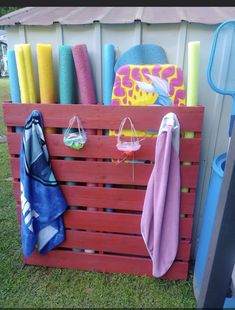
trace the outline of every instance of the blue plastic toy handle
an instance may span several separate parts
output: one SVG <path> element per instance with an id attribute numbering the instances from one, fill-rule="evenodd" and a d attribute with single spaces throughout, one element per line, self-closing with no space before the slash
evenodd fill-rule
<path id="1" fill-rule="evenodd" d="M 230 120 L 229 131 L 229 137 L 231 137 L 233 126 L 235 118 L 235 96 L 233 96 L 232 109 Z"/>

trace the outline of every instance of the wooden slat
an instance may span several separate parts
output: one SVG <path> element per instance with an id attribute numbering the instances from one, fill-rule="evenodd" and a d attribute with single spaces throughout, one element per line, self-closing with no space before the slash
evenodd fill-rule
<path id="1" fill-rule="evenodd" d="M 65 241 L 59 246 L 66 248 L 92 249 L 97 251 L 101 251 L 115 253 L 136 255 L 149 257 L 149 254 L 144 243 L 142 236 L 134 236 L 118 234 L 106 233 L 84 231 L 66 230 L 65 233 Z M 189 260 L 191 244 L 189 241 L 180 241 L 176 258 L 180 260 L 187 261 Z"/>
<path id="2" fill-rule="evenodd" d="M 113 255 L 91 254 L 87 253 L 80 253 L 69 251 L 57 250 L 53 250 L 44 256 L 40 255 L 36 251 L 29 257 L 24 257 L 24 264 L 35 265 L 52 267 L 63 268 L 70 268 L 74 269 L 117 273 L 128 274 L 143 275 L 152 276 L 152 264 L 150 259 L 130 257 Z M 175 261 L 171 267 L 168 271 L 161 279 L 181 280 L 187 280 L 188 268 L 188 263 L 184 262 Z"/>
<path id="3" fill-rule="evenodd" d="M 80 210 L 66 210 L 63 215 L 65 228 L 72 229 L 78 229 L 95 231 L 104 232 L 119 233 L 135 235 L 140 235 L 140 225 L 141 215 L 135 214 L 130 214 L 111 212 L 88 211 Z M 187 218 L 179 218 L 179 237 L 190 240 L 192 234 L 192 230 L 193 218 L 189 217 Z M 18 206 L 18 212 L 21 210 Z"/>
<path id="4" fill-rule="evenodd" d="M 67 210 L 64 214 L 64 223 L 66 228 L 72 228 L 105 232 L 113 232 L 129 234 L 141 234 L 140 229 L 140 225 L 141 215 L 135 214 L 128 214 L 112 212 L 98 212 L 94 211 L 72 210 Z M 180 230 L 179 234 L 181 238 L 191 238 L 192 222 L 192 218 L 180 218 Z"/>
<path id="5" fill-rule="evenodd" d="M 132 235 L 128 235 L 113 233 L 108 233 L 85 231 L 71 229 L 65 228 L 65 241 L 58 246 L 61 248 L 67 248 L 92 249 L 98 251 L 110 252 L 114 253 L 135 255 L 142 256 L 149 256 L 144 243 L 142 236 Z M 176 259 L 184 261 L 189 261 L 190 256 L 191 244 L 190 240 L 180 240 L 179 243 Z M 17 216 L 19 228 L 21 224 L 21 212 L 20 207 L 21 206 L 17 205 Z"/>
<path id="6" fill-rule="evenodd" d="M 65 146 L 63 142 L 63 135 L 59 134 L 46 134 L 45 138 L 50 156 L 70 157 L 91 158 L 109 158 L 116 159 L 120 158 L 121 154 L 116 147 L 117 139 L 116 137 L 102 136 L 89 136 L 86 144 L 84 148 L 78 151 Z M 200 156 L 200 151 L 201 139 L 185 139 L 181 138 L 180 143 L 180 161 L 199 162 Z M 142 147 L 135 155 L 135 159 L 140 160 L 155 160 L 155 150 L 156 138 L 147 138 L 141 142 Z M 20 154 L 21 133 L 8 133 L 7 138 L 9 149 L 10 154 Z"/>
<path id="7" fill-rule="evenodd" d="M 170 112 L 174 112 L 178 117 L 182 131 L 188 131 L 201 132 L 202 127 L 204 107 L 156 107 L 152 106 L 148 107 L 138 106 L 130 106 L 126 107 L 118 106 L 90 105 L 73 105 L 75 104 L 63 105 L 57 104 L 55 109 L 55 105 L 47 104 L 18 104 L 4 103 L 3 105 L 4 117 L 6 126 L 24 126 L 26 119 L 34 109 L 40 110 L 42 113 L 45 127 L 66 128 L 69 120 L 72 116 L 78 114 L 83 124 L 84 128 L 99 129 L 118 129 L 122 119 L 128 115 L 134 123 L 137 130 L 158 130 L 162 119 L 164 115 Z"/>
<path id="8" fill-rule="evenodd" d="M 134 163 L 134 181 L 132 175 L 133 164 L 129 163 L 122 163 L 118 164 L 109 162 L 91 162 L 67 160 L 51 160 L 52 168 L 56 178 L 59 181 L 66 181 L 94 183 L 107 183 L 112 184 L 135 185 L 147 185 L 151 172 L 153 168 L 153 164 Z M 181 187 L 195 188 L 197 184 L 198 165 L 189 165 L 191 166 L 181 165 Z M 13 178 L 19 178 L 19 158 L 11 158 L 11 165 Z"/>
<path id="9" fill-rule="evenodd" d="M 131 189 L 109 188 L 79 186 L 61 185 L 62 191 L 69 206 L 79 206 L 88 207 L 105 208 L 109 208 L 121 210 L 142 211 L 144 202 L 145 190 L 135 189 Z M 195 193 L 187 192 L 189 193 L 181 193 L 181 197 L 180 210 L 181 214 L 193 215 L 195 200 Z M 20 187 L 19 182 L 14 181 L 13 184 L 15 198 L 17 202 L 20 202 Z"/>

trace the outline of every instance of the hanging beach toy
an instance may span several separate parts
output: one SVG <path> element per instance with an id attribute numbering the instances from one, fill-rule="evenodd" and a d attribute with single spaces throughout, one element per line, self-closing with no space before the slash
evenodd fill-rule
<path id="1" fill-rule="evenodd" d="M 127 156 L 140 149 L 141 146 L 139 142 L 140 142 L 139 138 L 138 137 L 133 123 L 129 117 L 125 117 L 122 121 L 120 125 L 117 140 L 117 145 L 116 145 L 118 150 L 124 152 L 125 156 L 126 154 Z M 131 141 L 121 141 L 121 136 L 124 125 L 127 120 L 129 120 L 131 127 Z"/>
<path id="2" fill-rule="evenodd" d="M 69 125 L 64 134 L 64 136 L 63 140 L 65 145 L 74 149 L 78 150 L 82 148 L 83 148 L 87 140 L 87 137 L 85 132 L 83 128 L 80 120 L 78 116 L 77 115 L 73 117 L 72 117 L 69 122 Z M 72 131 L 72 127 L 75 121 L 77 121 L 77 131 Z"/>
<path id="3" fill-rule="evenodd" d="M 122 152 L 123 157 L 121 161 L 118 162 L 120 163 L 128 159 L 132 158 L 133 168 L 133 182 L 134 180 L 134 152 L 138 151 L 141 147 L 140 141 L 138 137 L 133 123 L 129 117 L 125 117 L 122 121 L 120 125 L 118 134 L 117 138 L 117 142 L 116 146 L 118 150 Z M 131 140 L 129 141 L 122 141 L 121 138 L 123 128 L 127 120 L 129 121 L 131 128 L 130 130 L 131 134 Z"/>

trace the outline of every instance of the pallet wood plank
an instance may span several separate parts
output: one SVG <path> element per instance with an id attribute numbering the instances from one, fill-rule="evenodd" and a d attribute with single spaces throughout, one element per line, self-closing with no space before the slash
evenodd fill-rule
<path id="1" fill-rule="evenodd" d="M 87 249 L 85 248 L 93 249 L 97 251 L 103 251 L 107 252 L 145 256 L 149 257 L 149 254 L 144 243 L 142 236 L 136 236 L 117 234 L 96 232 L 84 231 L 67 230 L 69 229 L 65 230 L 66 237 L 64 242 L 59 247 L 66 248 L 72 248 Z M 176 257 L 176 259 L 184 261 L 188 261 L 190 255 L 191 243 L 188 241 L 184 241 L 180 240 L 178 250 Z"/>
<path id="2" fill-rule="evenodd" d="M 113 188 L 109 188 L 101 187 L 97 188 L 93 187 L 80 186 L 60 185 L 62 191 L 69 206 L 80 206 L 87 207 L 104 208 L 108 208 L 112 207 L 113 210 L 119 210 L 142 211 L 143 207 L 144 200 L 145 194 L 145 190 L 137 189 Z M 181 191 L 180 214 L 193 215 L 194 210 L 195 200 L 196 194 L 191 192 L 183 193 Z M 13 184 L 15 198 L 17 202 L 20 202 L 20 186 L 18 181 L 14 181 Z"/>
<path id="3" fill-rule="evenodd" d="M 98 251 L 102 251 L 115 253 L 122 254 L 126 254 L 142 256 L 149 256 L 143 240 L 141 235 L 129 235 L 113 233 L 105 233 L 94 231 L 89 231 L 69 229 L 65 227 L 65 241 L 59 245 L 59 248 L 65 248 L 72 249 L 74 248 L 85 249 L 89 248 Z M 185 240 L 181 239 L 179 240 L 178 251 L 176 257 L 176 259 L 184 261 L 189 261 L 191 247 L 191 243 L 189 239 Z M 17 216 L 19 228 L 21 224 L 21 212 L 20 207 L 21 206 L 17 205 Z"/>
<path id="4" fill-rule="evenodd" d="M 66 128 L 69 120 L 72 116 L 78 114 L 83 124 L 84 128 L 95 129 L 109 129 L 118 130 L 121 120 L 128 115 L 134 123 L 137 130 L 158 130 L 162 119 L 166 113 L 172 112 L 176 114 L 180 123 L 182 131 L 188 131 L 201 132 L 202 127 L 204 107 L 156 107 L 152 106 L 148 107 L 138 106 L 129 106 L 125 107 L 119 106 L 89 105 L 77 105 L 73 104 L 61 105 L 56 105 L 56 110 L 52 104 L 25 104 L 21 105 L 4 102 L 3 107 L 4 117 L 6 126 L 24 126 L 25 121 L 31 112 L 36 109 L 42 112 L 45 127 Z"/>
<path id="5" fill-rule="evenodd" d="M 70 251 L 57 250 L 53 250 L 44 256 L 40 255 L 36 250 L 30 257 L 24 257 L 24 264 L 35 265 L 52 267 L 63 268 L 68 268 L 93 271 L 119 273 L 152 276 L 152 264 L 150 259 L 132 257 L 112 255 L 93 254 L 85 253 L 78 253 Z M 187 279 L 188 267 L 188 263 L 175 261 L 172 265 L 168 271 L 162 278 L 163 279 L 180 280 Z"/>
<path id="6" fill-rule="evenodd" d="M 64 157 L 95 158 L 116 159 L 120 159 L 120 152 L 117 150 L 116 145 L 117 141 L 116 137 L 104 136 L 90 136 L 85 147 L 78 151 L 70 148 L 64 145 L 63 140 L 63 134 L 46 134 L 45 137 L 49 153 L 51 157 L 58 157 L 56 156 Z M 199 162 L 200 156 L 200 151 L 201 139 L 192 139 L 180 138 L 180 161 Z M 153 161 L 155 158 L 155 150 L 156 138 L 147 138 L 141 142 L 142 148 L 135 154 L 135 160 L 149 160 Z M 7 138 L 10 154 L 15 155 L 21 154 L 20 153 L 21 133 L 8 133 Z"/>
<path id="7" fill-rule="evenodd" d="M 71 228 L 89 230 L 108 232 L 112 232 L 130 234 L 141 234 L 140 229 L 140 225 L 141 215 L 137 214 L 130 214 L 111 212 L 112 213 L 106 212 L 87 211 L 81 210 L 67 210 L 64 214 L 64 222 L 66 228 Z M 180 218 L 180 229 L 179 234 L 181 238 L 191 238 L 192 222 L 192 218 Z"/>
<path id="8" fill-rule="evenodd" d="M 122 163 L 118 164 L 109 162 L 92 162 L 68 160 L 58 160 L 52 159 L 51 163 L 53 171 L 58 182 L 59 181 L 67 182 L 70 181 L 75 182 L 98 183 L 118 184 L 129 185 L 135 185 L 146 186 L 153 168 L 153 164 L 134 163 L 134 170 L 135 176 L 133 181 L 132 174 L 133 164 L 129 163 Z M 196 188 L 198 172 L 198 165 L 189 165 L 191 166 L 181 165 L 180 171 L 181 175 L 181 187 Z M 11 158 L 11 163 L 13 178 L 20 178 L 19 163 L 19 158 Z"/>
<path id="9" fill-rule="evenodd" d="M 140 226 L 141 215 L 134 214 L 130 214 L 111 212 L 88 211 L 80 210 L 66 210 L 63 215 L 65 228 L 70 229 L 75 229 L 95 231 L 101 232 L 129 234 L 133 236 L 136 235 L 141 235 Z M 179 218 L 179 237 L 185 239 L 190 240 L 192 234 L 192 230 L 193 218 L 188 217 L 184 218 Z M 17 206 L 17 212 L 20 212 L 20 208 Z"/>

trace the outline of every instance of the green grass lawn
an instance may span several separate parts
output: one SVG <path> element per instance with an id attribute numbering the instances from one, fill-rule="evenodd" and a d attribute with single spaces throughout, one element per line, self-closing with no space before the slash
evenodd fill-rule
<path id="1" fill-rule="evenodd" d="M 15 205 L 10 176 L 11 176 L 9 162 L 7 143 L 0 143 L 0 225 L 0 308 L 73 308 L 71 307 L 82 308 L 122 308 L 126 307 L 135 308 L 195 308 L 196 305 L 192 287 L 192 278 L 187 281 L 169 281 L 146 277 L 141 277 L 128 275 L 110 274 L 41 267 L 27 266 L 22 266 L 21 255 L 21 247 L 15 209 Z M 0 102 L 9 98 L 9 88 L 7 79 L 0 79 Z M 0 124 L 0 135 L 4 135 L 6 130 L 3 124 L 2 113 L 2 105 L 1 103 Z"/>

